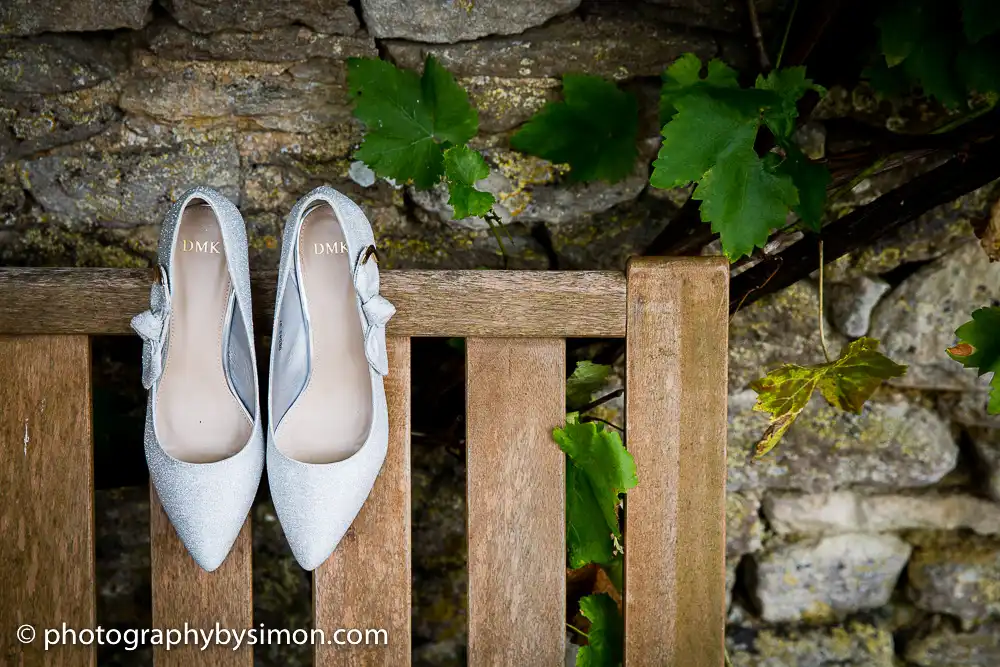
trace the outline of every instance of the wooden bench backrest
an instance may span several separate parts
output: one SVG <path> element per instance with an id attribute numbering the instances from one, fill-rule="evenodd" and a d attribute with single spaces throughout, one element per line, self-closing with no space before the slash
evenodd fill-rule
<path id="1" fill-rule="evenodd" d="M 566 639 L 565 462 L 550 433 L 565 420 L 566 337 L 625 337 L 627 445 L 636 460 L 640 483 L 626 498 L 625 625 L 626 666 L 718 667 L 723 663 L 728 266 L 716 259 L 633 260 L 627 272 L 383 271 L 383 292 L 399 309 L 389 326 L 390 376 L 385 380 L 391 424 L 388 460 L 365 507 L 334 555 L 314 573 L 314 622 L 319 628 L 386 628 L 389 647 L 316 647 L 316 665 L 410 665 L 410 336 L 454 336 L 467 338 L 467 454 L 469 665 L 562 666 Z M 95 624 L 93 493 L 89 335 L 128 334 L 129 316 L 148 307 L 149 271 L 106 269 L 0 269 L 0 664 L 94 665 L 94 648 L 62 647 L 42 653 L 40 640 L 21 646 L 13 633 L 18 626 L 94 628 Z M 214 574 L 203 573 L 185 552 L 152 493 L 151 550 L 154 628 L 252 627 L 251 545 L 249 520 L 225 564 Z M 211 649 L 211 659 L 194 646 L 154 651 L 157 667 L 210 664 L 252 667 L 251 650 Z M 255 275 L 256 332 L 271 332 L 274 274 Z"/>

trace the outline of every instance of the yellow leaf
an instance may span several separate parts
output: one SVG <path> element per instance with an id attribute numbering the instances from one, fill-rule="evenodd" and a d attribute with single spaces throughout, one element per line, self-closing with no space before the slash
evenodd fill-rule
<path id="1" fill-rule="evenodd" d="M 755 446 L 755 458 L 761 458 L 775 447 L 807 404 L 817 388 L 830 404 L 843 410 L 860 413 L 865 403 L 885 380 L 902 376 L 907 367 L 897 364 L 877 351 L 879 344 L 877 339 L 864 337 L 845 345 L 839 358 L 831 362 L 811 366 L 785 365 L 750 384 L 759 396 L 753 410 L 770 413 L 771 419 L 768 427 Z"/>

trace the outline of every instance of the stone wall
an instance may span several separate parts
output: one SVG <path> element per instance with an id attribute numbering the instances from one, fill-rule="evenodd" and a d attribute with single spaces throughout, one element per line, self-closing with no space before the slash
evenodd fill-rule
<path id="1" fill-rule="evenodd" d="M 274 265 L 283 217 L 297 197 L 323 182 L 345 190 L 369 212 L 387 265 L 395 267 L 500 267 L 494 238 L 475 220 L 452 221 L 443 191 L 417 192 L 370 179 L 350 158 L 361 136 L 345 91 L 345 58 L 380 55 L 414 68 L 431 52 L 466 85 L 481 114 L 481 133 L 472 143 L 486 153 L 512 239 L 507 242 L 513 268 L 616 268 L 664 229 L 688 193 L 651 191 L 647 186 L 650 159 L 657 149 L 656 102 L 658 75 L 677 55 L 689 51 L 749 67 L 745 3 L 725 0 L 655 0 L 624 2 L 589 0 L 238 0 L 221 4 L 191 0 L 79 0 L 7 0 L 0 13 L 0 264 L 147 266 L 154 260 L 159 218 L 171 200 L 194 183 L 215 186 L 238 203 L 248 219 L 254 265 Z M 1000 299 L 1000 265 L 990 266 L 972 239 L 970 221 L 984 215 L 1000 191 L 996 184 L 924 216 L 895 235 L 832 266 L 828 274 L 827 332 L 832 347 L 866 333 L 882 338 L 888 354 L 911 368 L 904 378 L 880 393 L 861 415 L 844 415 L 815 400 L 771 457 L 750 465 L 747 455 L 765 424 L 747 384 L 778 363 L 820 361 L 816 282 L 808 280 L 739 312 L 731 327 L 728 534 L 731 650 L 736 667 L 985 667 L 1000 662 L 1000 419 L 986 415 L 984 385 L 943 353 L 972 310 Z M 568 184 L 559 168 L 509 150 L 510 132 L 558 92 L 560 75 L 574 70 L 613 77 L 638 95 L 642 105 L 642 150 L 633 175 L 620 184 Z M 414 506 L 422 516 L 454 522 L 439 530 L 417 517 L 414 528 L 419 557 L 416 627 L 420 664 L 459 664 L 463 646 L 461 605 L 462 475 L 448 452 L 416 450 Z M 841 115 L 899 128 L 905 114 L 876 103 L 868 91 L 835 89 L 812 116 L 810 154 L 824 154 L 824 121 Z M 866 202 L 899 181 L 892 175 L 865 180 L 833 206 L 839 212 Z M 292 570 L 277 566 L 280 591 L 304 585 Z M 116 577 L 128 568 L 103 564 Z M 770 30 L 767 2 L 758 2 Z"/>

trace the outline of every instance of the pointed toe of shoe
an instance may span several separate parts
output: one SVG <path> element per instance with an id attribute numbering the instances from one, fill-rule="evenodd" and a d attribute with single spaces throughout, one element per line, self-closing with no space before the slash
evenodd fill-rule
<path id="1" fill-rule="evenodd" d="M 228 555 L 241 530 L 252 505 L 259 483 L 263 466 L 263 447 L 259 437 L 255 437 L 240 453 L 220 462 L 204 464 L 189 464 L 170 458 L 155 444 L 146 448 L 152 482 L 161 504 L 182 543 L 199 566 L 210 572 L 218 568 Z"/>
<path id="2" fill-rule="evenodd" d="M 327 500 L 331 494 L 322 492 L 330 486 L 317 484 L 313 492 L 303 492 L 302 486 L 297 494 L 276 493 L 272 482 L 272 496 L 277 514 L 287 541 L 298 564 L 307 571 L 313 571 L 333 553 L 360 510 L 361 504 L 341 497 L 338 501 Z M 269 469 L 269 478 L 274 478 Z"/>
<path id="3" fill-rule="evenodd" d="M 294 556 L 303 569 L 311 571 L 323 563 L 335 550 L 357 516 L 371 491 L 385 457 L 386 445 L 384 439 L 370 444 L 346 461 L 328 464 L 305 464 L 287 458 L 269 442 L 267 454 L 267 471 L 270 490 L 276 513 Z"/>
<path id="4" fill-rule="evenodd" d="M 293 539 L 286 533 L 294 558 L 301 568 L 307 571 L 313 571 L 328 559 L 339 543 L 340 537 L 329 540 L 321 540 L 311 537 Z"/>
<path id="5" fill-rule="evenodd" d="M 235 541 L 239 534 L 239 529 L 233 534 L 225 533 L 215 530 L 193 529 L 185 530 L 177 528 L 178 536 L 193 559 L 202 569 L 208 572 L 213 572 L 220 567 L 230 552 Z"/>

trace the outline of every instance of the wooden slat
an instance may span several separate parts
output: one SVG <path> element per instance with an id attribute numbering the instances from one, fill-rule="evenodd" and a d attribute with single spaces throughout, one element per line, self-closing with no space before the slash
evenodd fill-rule
<path id="1" fill-rule="evenodd" d="M 221 628 L 239 629 L 252 628 L 251 530 L 248 518 L 228 557 L 216 571 L 208 573 L 201 569 L 188 554 L 161 506 L 152 484 L 150 488 L 151 530 L 152 622 L 153 628 L 185 630 L 185 626 L 196 630 L 213 631 L 218 623 Z M 163 645 L 154 646 L 154 663 L 156 667 L 190 667 L 194 665 L 210 664 L 214 667 L 251 667 L 253 663 L 252 647 L 244 645 L 234 652 L 232 646 L 213 645 L 203 652 L 199 645 L 188 644 L 167 648 Z"/>
<path id="2" fill-rule="evenodd" d="M 427 271 L 405 270 L 382 272 L 382 294 L 395 304 L 398 312 L 389 323 L 389 333 L 396 336 L 569 337 L 623 337 L 625 330 L 625 280 L 620 272 L 476 271 Z M 112 269 L 0 268 L 0 333 L 22 334 L 43 333 L 130 334 L 129 319 L 148 307 L 149 287 L 153 274 L 151 270 Z M 259 333 L 271 332 L 276 275 L 272 272 L 253 275 L 255 325 Z"/>
<path id="3" fill-rule="evenodd" d="M 95 665 L 94 646 L 57 646 L 43 652 L 44 629 L 66 627 L 78 630 L 95 629 L 94 539 L 93 534 L 93 457 L 91 426 L 90 350 L 87 336 L 0 337 L 0 664 L 25 666 L 56 665 Z M 34 626 L 37 636 L 31 644 L 20 644 L 14 631 L 25 623 Z"/>
<path id="4" fill-rule="evenodd" d="M 723 260 L 707 259 L 633 260 L 628 270 L 628 288 L 626 396 L 627 447 L 635 458 L 640 482 L 626 498 L 625 567 L 626 667 L 720 667 L 723 663 L 725 612 L 725 524 L 728 267 Z"/>
<path id="5" fill-rule="evenodd" d="M 322 629 L 328 644 L 315 646 L 315 666 L 372 667 L 376 666 L 407 667 L 411 660 L 411 515 L 410 492 L 410 342 L 409 338 L 389 337 L 387 341 L 390 372 L 385 381 L 390 430 L 387 457 L 372 492 L 355 521 L 331 557 L 314 572 L 314 627 Z M 386 630 L 381 637 L 374 635 L 364 640 L 381 644 L 335 645 L 330 641 L 358 642 L 366 629 Z M 361 629 L 362 635 L 333 635 L 336 630 Z"/>
<path id="6" fill-rule="evenodd" d="M 553 428 L 565 422 L 565 341 L 561 339 L 467 339 L 467 461 L 469 666 L 553 667 L 564 665 L 565 625 L 565 513 L 564 456 L 550 436 Z"/>

